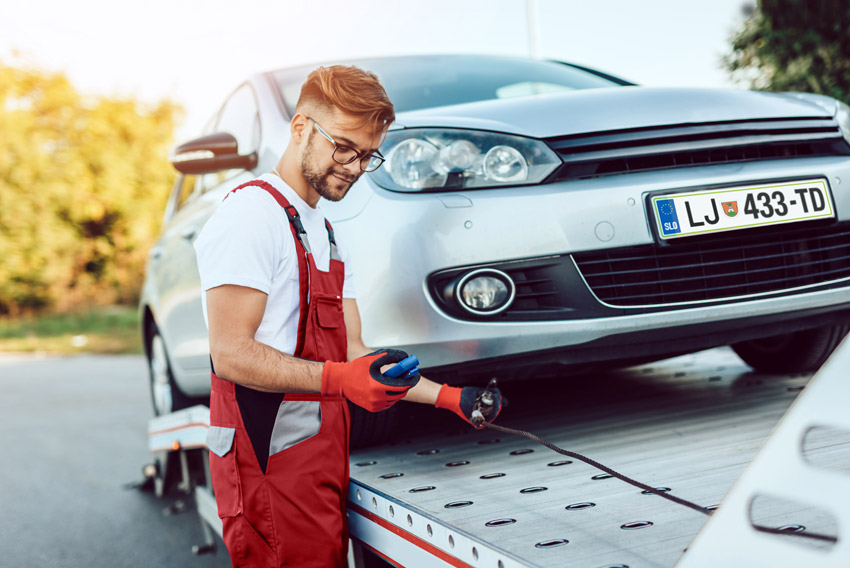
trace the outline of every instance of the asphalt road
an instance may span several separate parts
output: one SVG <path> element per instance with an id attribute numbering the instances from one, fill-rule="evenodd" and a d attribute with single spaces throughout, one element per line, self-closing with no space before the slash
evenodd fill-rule
<path id="1" fill-rule="evenodd" d="M 225 549 L 221 546 L 216 556 L 194 557 L 189 547 L 202 541 L 201 528 L 190 499 L 185 514 L 165 515 L 162 510 L 176 500 L 158 500 L 153 494 L 124 486 L 141 480 L 141 467 L 151 461 L 147 450 L 146 425 L 151 415 L 145 362 L 141 356 L 40 357 L 0 355 L 0 414 L 3 426 L 0 430 L 0 506 L 0 566 L 31 567 L 184 567 L 199 568 L 231 566 Z"/>

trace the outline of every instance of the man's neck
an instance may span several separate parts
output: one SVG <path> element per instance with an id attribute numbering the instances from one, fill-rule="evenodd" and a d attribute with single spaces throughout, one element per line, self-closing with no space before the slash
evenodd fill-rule
<path id="1" fill-rule="evenodd" d="M 320 196 L 304 178 L 301 173 L 296 163 L 291 160 L 282 160 L 277 166 L 273 172 L 279 176 L 306 204 L 315 209 L 317 206 Z"/>

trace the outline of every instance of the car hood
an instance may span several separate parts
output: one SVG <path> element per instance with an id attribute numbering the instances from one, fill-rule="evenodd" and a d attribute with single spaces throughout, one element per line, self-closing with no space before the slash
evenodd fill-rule
<path id="1" fill-rule="evenodd" d="M 825 97 L 813 98 L 784 94 L 727 89 L 618 87 L 592 89 L 512 99 L 494 100 L 399 113 L 393 128 L 434 127 L 448 127 L 490 130 L 541 138 L 556 136 L 653 127 L 761 119 L 831 117 L 835 112 L 829 110 L 832 106 Z"/>

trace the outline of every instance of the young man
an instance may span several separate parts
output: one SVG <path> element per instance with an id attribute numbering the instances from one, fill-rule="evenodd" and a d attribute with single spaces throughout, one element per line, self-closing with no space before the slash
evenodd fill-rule
<path id="1" fill-rule="evenodd" d="M 449 409 L 468 421 L 476 398 L 482 389 L 449 387 L 419 377 L 392 380 L 381 373 L 408 354 L 389 348 L 372 353 L 363 343 L 350 266 L 317 205 L 321 197 L 333 201 L 342 199 L 357 179 L 383 162 L 378 149 L 394 116 L 393 106 L 375 75 L 353 67 L 333 66 L 314 70 L 305 82 L 290 126 L 291 140 L 274 170 L 231 192 L 208 222 L 195 243 L 209 329 L 212 372 L 209 445 L 212 480 L 225 541 L 234 566 L 269 566 L 328 567 L 345 566 L 348 540 L 345 507 L 348 478 L 349 415 L 345 399 L 373 412 L 388 408 L 402 398 Z M 494 419 L 502 403 L 498 396 L 490 420 Z"/>

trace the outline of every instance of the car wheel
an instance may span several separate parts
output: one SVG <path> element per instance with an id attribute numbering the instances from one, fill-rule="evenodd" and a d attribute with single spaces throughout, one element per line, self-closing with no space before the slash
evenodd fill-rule
<path id="1" fill-rule="evenodd" d="M 155 324 L 151 323 L 148 332 L 148 346 L 147 350 L 150 386 L 154 415 L 161 416 L 191 406 L 194 402 L 183 393 L 175 383 L 164 342 Z"/>
<path id="2" fill-rule="evenodd" d="M 395 405 L 383 411 L 372 413 L 354 404 L 349 402 L 351 426 L 350 435 L 350 448 L 354 449 L 376 445 L 391 441 L 394 433 L 398 430 L 397 426 L 400 421 L 400 409 Z"/>
<path id="3" fill-rule="evenodd" d="M 733 349 L 743 361 L 758 371 L 773 373 L 811 372 L 819 368 L 847 334 L 850 326 L 838 325 L 799 331 L 763 339 L 747 341 L 732 345 Z"/>

